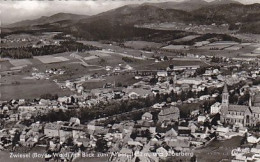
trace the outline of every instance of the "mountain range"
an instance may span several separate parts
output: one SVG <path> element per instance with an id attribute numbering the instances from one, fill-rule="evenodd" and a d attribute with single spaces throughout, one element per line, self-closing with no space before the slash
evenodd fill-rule
<path id="1" fill-rule="evenodd" d="M 213 23 L 220 24 L 229 24 L 231 28 L 238 29 L 242 32 L 249 33 L 256 33 L 260 34 L 260 4 L 258 3 L 249 5 L 245 5 L 233 0 L 217 0 L 212 2 L 208 2 L 201 0 L 189 0 L 182 2 L 145 3 L 140 5 L 128 5 L 111 10 L 92 16 L 71 14 L 67 13 L 60 13 L 47 17 L 43 17 L 33 20 L 27 20 L 8 25 L 3 28 L 3 33 L 7 32 L 37 30 L 60 31 L 91 39 L 109 39 L 113 37 L 121 39 L 122 38 L 126 38 L 133 35 L 143 37 L 143 33 L 150 34 L 158 32 L 150 30 L 146 32 L 144 30 L 135 28 L 134 25 L 139 25 L 147 23 L 176 22 L 199 24 L 209 24 Z"/>
<path id="2" fill-rule="evenodd" d="M 35 26 L 45 24 L 49 24 L 63 21 L 67 21 L 76 22 L 81 19 L 87 18 L 90 17 L 86 15 L 82 15 L 67 13 L 58 13 L 48 17 L 47 16 L 43 16 L 37 19 L 31 20 L 26 20 L 18 22 L 8 25 L 7 25 L 3 27 L 9 28 L 20 27 L 31 26 Z"/>
<path id="3" fill-rule="evenodd" d="M 204 7 L 215 5 L 233 4 L 242 4 L 234 0 L 217 0 L 210 2 L 209 2 L 202 0 L 185 0 L 187 1 L 179 2 L 171 2 L 153 3 L 145 3 L 142 5 L 150 5 L 161 8 L 166 9 L 174 9 L 187 11 L 191 11 Z"/>

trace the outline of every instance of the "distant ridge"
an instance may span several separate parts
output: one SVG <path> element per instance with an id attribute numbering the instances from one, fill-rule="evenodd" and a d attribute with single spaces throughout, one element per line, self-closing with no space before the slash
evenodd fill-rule
<path id="1" fill-rule="evenodd" d="M 9 25 L 3 26 L 7 28 L 19 27 L 34 26 L 46 24 L 49 24 L 61 21 L 67 20 L 74 21 L 74 22 L 84 18 L 85 18 L 89 17 L 86 15 L 82 15 L 67 13 L 58 13 L 48 17 L 47 16 L 43 16 L 37 19 L 31 20 L 26 20 L 18 22 Z"/>
<path id="2" fill-rule="evenodd" d="M 55 30 L 63 31 L 69 33 L 77 34 L 79 37 L 83 35 L 90 38 L 103 39 L 114 37 L 118 34 L 118 37 L 130 35 L 134 35 L 136 31 L 132 28 L 136 25 L 148 24 L 152 23 L 173 22 L 202 25 L 215 23 L 216 24 L 229 24 L 230 29 L 248 33 L 260 33 L 260 3 L 245 5 L 233 0 L 218 0 L 211 2 L 207 2 L 203 0 L 190 0 L 182 2 L 145 3 L 140 5 L 128 5 L 104 12 L 96 15 L 90 16 L 63 13 L 59 13 L 48 17 L 44 17 L 34 20 L 28 20 L 15 23 L 10 25 L 2 31 L 12 32 L 17 31 L 48 30 L 48 31 Z M 194 8 L 175 9 L 171 6 L 178 7 L 192 6 Z M 132 34 L 125 34 L 127 33 L 131 33 L 125 30 L 132 30 Z M 194 3 L 194 5 L 186 5 L 189 3 Z"/>
<path id="3" fill-rule="evenodd" d="M 187 11 L 191 12 L 190 11 L 196 10 L 200 8 L 209 6 L 214 5 L 232 4 L 241 4 L 240 2 L 233 0 L 217 0 L 210 2 L 209 2 L 202 0 L 185 0 L 187 1 L 179 2 L 171 2 L 153 3 L 144 3 L 144 5 L 150 5 L 165 9 L 174 9 Z"/>

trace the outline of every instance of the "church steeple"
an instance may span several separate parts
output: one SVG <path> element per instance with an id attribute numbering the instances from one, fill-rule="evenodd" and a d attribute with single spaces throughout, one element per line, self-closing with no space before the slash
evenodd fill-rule
<path id="1" fill-rule="evenodd" d="M 228 93 L 228 90 L 226 82 L 224 85 L 223 93 Z"/>
<path id="2" fill-rule="evenodd" d="M 250 92 L 249 95 L 250 93 L 249 100 L 249 104 L 248 102 L 249 107 L 252 107 L 253 106 L 252 102 L 253 96 L 254 98 L 254 93 Z"/>
<path id="3" fill-rule="evenodd" d="M 222 94 L 222 106 L 228 106 L 229 104 L 229 94 L 226 82 L 224 85 L 224 88 Z"/>
<path id="4" fill-rule="evenodd" d="M 222 94 L 222 98 L 221 111 L 220 110 L 221 114 L 221 121 L 224 122 L 224 116 L 228 113 L 229 103 L 229 95 L 227 85 L 225 82 Z"/>

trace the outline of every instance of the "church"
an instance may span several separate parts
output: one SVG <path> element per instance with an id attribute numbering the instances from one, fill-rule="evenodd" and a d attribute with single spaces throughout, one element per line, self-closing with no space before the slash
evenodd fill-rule
<path id="1" fill-rule="evenodd" d="M 220 112 L 221 114 L 220 119 L 222 123 L 226 123 L 231 124 L 239 123 L 243 125 L 244 126 L 256 126 L 260 121 L 260 107 L 258 106 L 253 106 L 252 101 L 252 96 L 250 95 L 249 103 L 247 107 L 247 105 L 239 105 L 229 104 L 229 94 L 226 83 L 224 86 L 224 88 L 222 94 L 222 102 Z"/>

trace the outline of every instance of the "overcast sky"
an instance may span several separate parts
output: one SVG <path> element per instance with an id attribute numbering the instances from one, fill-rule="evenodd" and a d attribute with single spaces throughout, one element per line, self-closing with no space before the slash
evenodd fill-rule
<path id="1" fill-rule="evenodd" d="M 132 4 L 150 2 L 176 1 L 184 1 L 182 0 L 113 0 L 107 0 L 85 1 L 57 1 L 59 0 L 53 1 L 33 1 L 26 0 L 22 1 L 1 1 L 0 6 L 0 12 L 1 17 L 0 18 L 2 25 L 11 23 L 23 20 L 32 19 L 38 18 L 42 16 L 49 16 L 60 12 L 80 14 L 87 15 L 92 15 L 109 10 L 115 8 L 128 4 Z M 236 0 L 246 4 L 255 3 L 259 3 L 260 0 Z M 213 0 L 206 0 L 211 1 Z"/>

